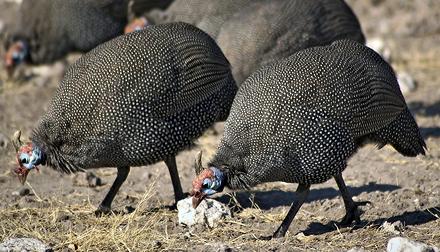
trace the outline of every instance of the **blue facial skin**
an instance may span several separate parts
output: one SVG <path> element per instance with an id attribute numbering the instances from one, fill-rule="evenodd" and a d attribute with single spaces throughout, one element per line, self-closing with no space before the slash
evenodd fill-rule
<path id="1" fill-rule="evenodd" d="M 225 176 L 224 175 L 222 171 L 215 167 L 210 167 L 214 174 L 214 178 L 213 179 L 205 178 L 202 185 L 202 193 L 203 193 L 208 196 L 216 193 L 222 191 L 224 186 L 223 185 Z"/>
<path id="2" fill-rule="evenodd" d="M 21 153 L 19 157 L 21 163 L 26 169 L 30 170 L 34 168 L 38 165 L 41 164 L 43 158 L 43 154 L 39 148 L 35 146 L 34 145 L 32 152 L 31 156 L 30 156 L 26 153 Z"/>
<path id="3" fill-rule="evenodd" d="M 23 48 L 24 49 L 19 52 L 13 52 L 12 56 L 12 60 L 13 60 L 15 65 L 17 65 L 23 62 L 27 56 L 29 52 L 27 44 L 24 42 L 20 41 L 20 43 L 22 43 Z"/>

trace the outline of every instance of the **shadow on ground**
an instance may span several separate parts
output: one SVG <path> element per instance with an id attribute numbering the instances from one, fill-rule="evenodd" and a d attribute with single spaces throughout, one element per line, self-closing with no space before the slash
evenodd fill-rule
<path id="1" fill-rule="evenodd" d="M 405 226 L 414 225 L 419 225 L 434 221 L 440 218 L 440 204 L 439 206 L 430 208 L 423 210 L 419 210 L 410 212 L 406 212 L 400 215 L 395 216 L 387 218 L 381 218 L 377 219 L 372 222 L 363 221 L 359 225 L 353 226 L 352 230 L 363 228 L 367 226 L 378 228 L 386 221 L 392 223 L 399 221 Z M 336 226 L 340 227 L 337 222 L 332 221 L 326 224 L 323 224 L 316 222 L 311 223 L 306 230 L 302 231 L 306 235 L 318 235 L 330 232 L 337 230 Z"/>
<path id="2" fill-rule="evenodd" d="M 413 113 L 417 115 L 418 114 L 425 116 L 433 116 L 440 115 L 440 101 L 435 102 L 430 104 L 428 104 L 424 102 L 416 101 L 418 102 L 412 102 L 408 103 L 408 106 Z"/>
<path id="3" fill-rule="evenodd" d="M 270 191 L 255 191 L 239 192 L 235 193 L 235 197 L 240 205 L 244 208 L 252 207 L 254 201 L 262 210 L 268 210 L 268 209 L 280 206 L 290 206 L 296 198 L 295 192 L 291 191 L 272 190 Z M 370 183 L 359 187 L 348 187 L 349 192 L 355 197 L 363 192 L 370 192 L 377 191 L 384 192 L 393 191 L 399 189 L 400 187 L 394 185 Z M 332 188 L 321 188 L 319 189 L 311 189 L 310 193 L 306 202 L 329 199 L 334 198 L 340 195 L 339 190 Z M 226 204 L 228 204 L 232 200 L 230 195 L 224 195 L 215 199 L 218 200 Z"/>
<path id="4" fill-rule="evenodd" d="M 440 128 L 438 127 L 420 127 L 420 130 L 422 135 L 425 139 L 429 137 L 440 137 Z"/>

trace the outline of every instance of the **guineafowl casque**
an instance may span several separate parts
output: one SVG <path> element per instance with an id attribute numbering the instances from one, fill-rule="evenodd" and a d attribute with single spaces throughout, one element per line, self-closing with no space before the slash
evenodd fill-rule
<path id="1" fill-rule="evenodd" d="M 30 143 L 22 144 L 17 133 L 14 138 L 19 168 L 15 170 L 23 184 L 29 171 L 40 164 L 49 166 L 63 173 L 71 173 L 91 168 L 110 167 L 117 167 L 117 177 L 110 190 L 98 209 L 102 212 L 108 212 L 115 194 L 128 175 L 131 166 L 140 166 L 165 161 L 171 175 L 176 201 L 184 197 L 177 172 L 175 157 L 179 151 L 191 145 L 195 139 L 216 121 L 226 119 L 236 91 L 236 86 L 227 60 L 211 37 L 194 26 L 182 23 L 174 23 L 162 25 L 152 26 L 144 30 L 115 38 L 97 47 L 82 57 L 70 67 L 55 94 L 47 110 L 33 131 Z"/>
<path id="2" fill-rule="evenodd" d="M 336 181 L 342 195 L 346 210 L 342 225 L 360 221 L 358 206 L 368 202 L 354 202 L 346 188 L 341 172 L 346 168 L 348 159 L 364 144 L 368 142 L 376 143 L 380 147 L 389 144 L 406 157 L 425 153 L 426 145 L 400 91 L 392 68 L 374 51 L 354 41 L 348 40 L 341 40 L 326 46 L 313 47 L 299 52 L 285 59 L 263 67 L 248 78 L 240 88 L 233 103 L 230 114 L 226 122 L 224 135 L 217 152 L 207 168 L 202 170 L 200 164 L 196 166 L 197 177 L 193 182 L 193 204 L 195 208 L 204 197 L 220 191 L 226 186 L 232 189 L 246 189 L 264 182 L 281 181 L 298 184 L 298 201 L 292 205 L 289 213 L 272 237 L 280 237 L 284 236 L 291 222 L 308 195 L 311 184 L 322 183 L 333 177 Z"/>
<path id="3" fill-rule="evenodd" d="M 238 84 L 242 83 L 248 76 L 261 66 L 276 60 L 285 58 L 300 50 L 317 45 L 325 45 L 339 39 L 352 39 L 364 44 L 365 39 L 358 21 L 355 15 L 347 4 L 342 0 L 318 0 L 312 1 L 292 0 L 180 0 L 175 0 L 165 11 L 153 11 L 146 14 L 144 19 L 134 21 L 129 31 L 139 29 L 139 25 L 151 23 L 161 23 L 181 21 L 193 24 L 215 38 L 218 44 L 231 64 L 234 77 Z"/>
<path id="4" fill-rule="evenodd" d="M 18 64 L 26 60 L 34 64 L 49 63 L 60 58 L 70 51 L 76 50 L 77 51 L 86 52 L 92 49 L 98 45 L 123 33 L 124 26 L 126 25 L 127 7 L 127 0 L 105 0 L 101 1 L 79 0 L 23 0 L 20 7 L 17 24 L 12 30 L 8 40 L 9 48 L 5 56 L 5 65 L 10 72 Z"/>

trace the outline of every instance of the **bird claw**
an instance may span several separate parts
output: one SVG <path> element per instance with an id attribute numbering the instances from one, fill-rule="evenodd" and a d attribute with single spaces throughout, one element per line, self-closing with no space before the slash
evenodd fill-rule
<path id="1" fill-rule="evenodd" d="M 339 224 L 342 226 L 347 226 L 354 222 L 356 223 L 354 224 L 358 224 L 361 222 L 360 218 L 361 214 L 360 211 L 359 206 L 364 206 L 369 204 L 373 204 L 369 201 L 363 201 L 359 202 L 352 202 L 355 204 L 348 210 L 347 210 L 346 214 Z"/>
<path id="2" fill-rule="evenodd" d="M 94 212 L 96 217 L 99 217 L 110 214 L 112 212 L 110 207 L 105 206 L 101 205 L 99 205 L 98 209 Z"/>

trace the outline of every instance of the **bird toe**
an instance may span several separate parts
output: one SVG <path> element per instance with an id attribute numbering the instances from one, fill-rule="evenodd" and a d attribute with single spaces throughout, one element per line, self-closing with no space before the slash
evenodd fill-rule
<path id="1" fill-rule="evenodd" d="M 95 209 L 95 213 L 94 211 L 96 217 L 99 217 L 110 214 L 111 212 L 111 208 L 106 206 L 100 205 L 96 211 Z"/>

